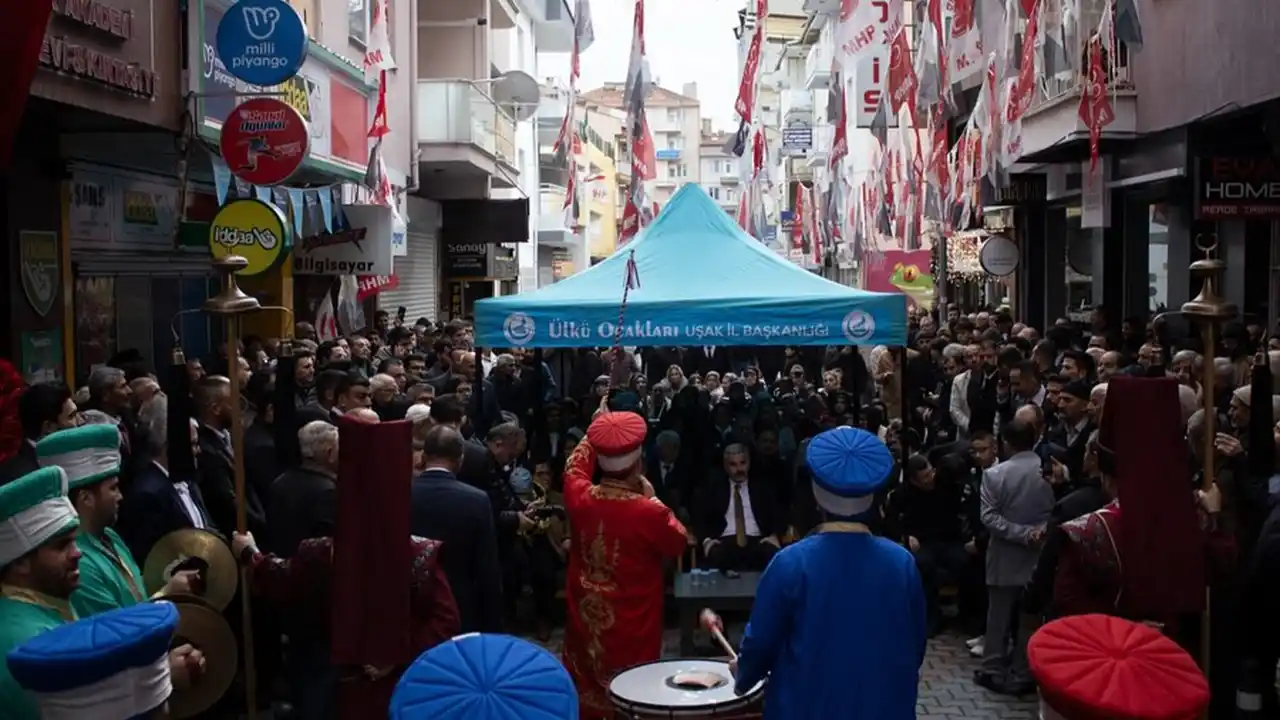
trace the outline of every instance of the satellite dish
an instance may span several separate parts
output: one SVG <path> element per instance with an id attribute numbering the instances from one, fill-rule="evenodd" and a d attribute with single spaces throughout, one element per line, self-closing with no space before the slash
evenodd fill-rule
<path id="1" fill-rule="evenodd" d="M 508 110 L 518 122 L 531 118 L 536 112 L 541 99 L 541 89 L 537 81 L 528 73 L 518 70 L 513 70 L 502 74 L 493 82 L 493 96 L 496 103 Z"/>

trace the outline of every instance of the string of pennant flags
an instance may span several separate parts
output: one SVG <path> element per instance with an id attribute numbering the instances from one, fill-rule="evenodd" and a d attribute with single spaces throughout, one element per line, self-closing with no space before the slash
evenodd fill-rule
<path id="1" fill-rule="evenodd" d="M 340 232 L 350 227 L 342 208 L 343 201 L 341 185 L 332 185 L 315 188 L 299 188 L 280 186 L 254 186 L 235 176 L 225 162 L 219 157 L 213 156 L 211 160 L 216 197 L 220 207 L 226 204 L 229 199 L 255 199 L 277 208 L 291 218 L 295 237 L 302 237 L 319 232 L 321 227 L 325 233 Z"/>

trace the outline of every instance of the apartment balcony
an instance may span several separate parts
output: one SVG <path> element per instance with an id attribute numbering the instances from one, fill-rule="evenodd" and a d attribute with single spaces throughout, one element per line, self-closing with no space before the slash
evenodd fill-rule
<path id="1" fill-rule="evenodd" d="M 1023 132 L 1021 153 L 1010 152 L 1023 163 L 1072 163 L 1089 158 L 1090 130 L 1080 118 L 1081 98 L 1089 84 L 1086 78 L 1075 72 L 1068 71 L 1049 76 L 1038 89 L 1022 121 Z M 1103 129 L 1101 136 L 1101 154 L 1109 154 L 1119 145 L 1126 144 L 1136 138 L 1138 93 L 1131 80 L 1131 69 L 1126 62 L 1124 49 L 1119 54 L 1121 62 L 1110 68 L 1106 92 L 1114 112 L 1114 121 Z"/>
<path id="2" fill-rule="evenodd" d="M 805 156 L 805 163 L 810 170 L 820 167 L 825 167 L 827 163 L 830 149 L 834 138 L 834 125 L 827 122 L 813 127 L 813 147 Z"/>
<path id="3" fill-rule="evenodd" d="M 721 186 L 736 186 L 740 184 L 740 177 L 736 174 L 729 172 L 722 172 L 718 179 Z"/>
<path id="4" fill-rule="evenodd" d="M 575 230 L 566 223 L 567 212 L 564 207 L 567 189 L 561 186 L 545 183 L 540 186 L 539 195 L 540 211 L 538 221 L 538 242 L 542 245 L 560 248 L 572 248 L 577 240 Z"/>
<path id="5" fill-rule="evenodd" d="M 805 63 L 805 88 L 811 91 L 816 90 L 825 90 L 829 87 L 834 51 L 834 43 L 831 26 L 829 23 L 821 33 L 818 41 L 809 49 Z"/>
<path id="6" fill-rule="evenodd" d="M 534 38 L 538 52 L 572 53 L 575 31 L 575 20 L 568 0 L 528 0 L 527 4 L 533 7 Z"/>
<path id="7" fill-rule="evenodd" d="M 445 182 L 465 182 L 491 178 L 494 186 L 502 188 L 518 187 L 519 173 L 514 144 L 516 122 L 481 86 L 469 80 L 453 79 L 426 79 L 417 82 L 419 158 L 422 173 Z"/>
<path id="8" fill-rule="evenodd" d="M 814 114 L 814 93 L 807 90 L 791 89 L 783 91 L 781 99 L 781 113 L 784 126 L 795 123 L 811 122 Z"/>

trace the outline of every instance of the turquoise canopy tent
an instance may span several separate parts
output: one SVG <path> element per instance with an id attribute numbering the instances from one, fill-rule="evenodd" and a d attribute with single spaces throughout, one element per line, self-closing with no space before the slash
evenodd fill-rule
<path id="1" fill-rule="evenodd" d="M 485 347 L 575 348 L 612 345 L 618 328 L 621 302 L 628 275 L 628 262 L 633 252 L 639 284 L 629 291 L 622 327 L 622 344 L 634 346 L 818 346 L 848 344 L 904 345 L 907 340 L 907 304 L 903 294 L 869 292 L 845 287 L 795 266 L 743 232 L 699 186 L 687 184 L 674 196 L 651 226 L 604 261 L 561 282 L 526 293 L 477 301 L 475 313 L 476 344 Z"/>

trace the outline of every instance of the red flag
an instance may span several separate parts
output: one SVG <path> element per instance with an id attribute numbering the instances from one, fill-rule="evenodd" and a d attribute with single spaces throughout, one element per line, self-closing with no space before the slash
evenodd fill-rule
<path id="1" fill-rule="evenodd" d="M 1032 3 L 1028 13 L 1028 20 L 1022 42 L 1019 72 L 1013 88 L 1013 96 L 1008 113 L 1008 121 L 1012 123 L 1020 120 L 1029 108 L 1034 96 L 1035 84 L 1035 57 L 1038 29 L 1040 0 L 1023 0 L 1023 4 Z"/>
<path id="2" fill-rule="evenodd" d="M 1102 130 L 1113 122 L 1115 118 L 1114 111 L 1107 93 L 1106 72 L 1102 63 L 1102 40 L 1095 36 L 1090 41 L 1088 49 L 1089 55 L 1088 82 L 1082 95 L 1078 114 L 1082 122 L 1090 129 L 1090 171 L 1095 170 L 1100 154 L 1100 142 Z"/>
<path id="3" fill-rule="evenodd" d="M 890 47 L 889 89 L 891 98 L 891 107 L 896 116 L 904 105 L 908 105 L 914 120 L 915 108 L 915 101 L 919 84 L 914 68 L 905 28 L 897 33 Z"/>
<path id="4" fill-rule="evenodd" d="M 794 207 L 792 215 L 792 239 L 791 246 L 793 250 L 803 250 L 804 246 L 804 208 L 805 204 L 804 197 L 804 187 L 803 183 L 797 183 L 796 187 Z"/>
<path id="5" fill-rule="evenodd" d="M 382 138 L 390 132 L 386 98 L 386 70 L 380 72 L 378 95 L 378 99 L 374 116 L 367 137 L 372 138 Z"/>

